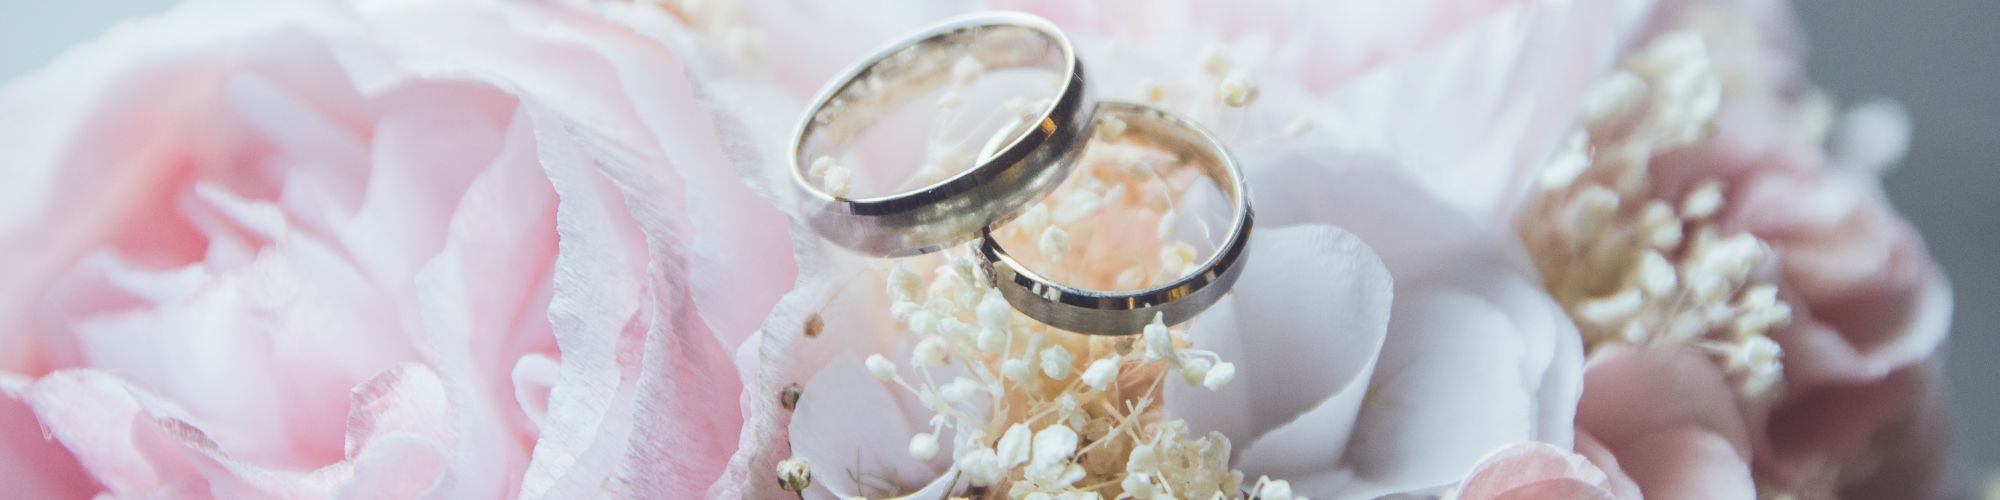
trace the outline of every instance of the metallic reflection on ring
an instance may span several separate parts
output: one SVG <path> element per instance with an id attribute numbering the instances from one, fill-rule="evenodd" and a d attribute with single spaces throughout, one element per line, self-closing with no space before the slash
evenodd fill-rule
<path id="1" fill-rule="evenodd" d="M 986 273 L 1012 307 L 1037 320 L 1061 329 L 1085 334 L 1118 335 L 1138 333 L 1159 313 L 1168 325 L 1184 322 L 1212 305 L 1233 286 L 1246 260 L 1245 250 L 1254 222 L 1247 188 L 1235 160 L 1220 140 L 1193 122 L 1143 104 L 1107 101 L 1098 103 L 1097 116 L 1118 118 L 1126 124 L 1125 138 L 1169 153 L 1186 163 L 1202 167 L 1232 201 L 1232 227 L 1213 255 L 1195 266 L 1193 271 L 1162 285 L 1134 291 L 1102 291 L 1081 289 L 1057 283 L 1024 267 L 1001 247 L 987 227 L 977 252 L 984 261 Z"/>
<path id="2" fill-rule="evenodd" d="M 1046 20 L 1025 14 L 989 13 L 952 19 L 926 29 L 869 57 L 823 90 L 797 130 L 791 155 L 793 182 L 804 192 L 802 207 L 810 226 L 829 241 L 866 255 L 903 256 L 927 253 L 976 238 L 984 227 L 1005 223 L 1021 213 L 1027 205 L 1046 196 L 1067 177 L 1091 125 L 1094 103 L 1086 88 L 1082 68 L 1067 37 Z M 840 153 L 885 115 L 918 96 L 949 83 L 955 63 L 969 57 L 985 68 L 1044 68 L 1062 75 L 1059 94 L 1040 110 L 1039 120 L 966 170 L 934 184 L 903 193 L 859 199 L 832 195 L 810 179 L 809 165 L 820 157 Z"/>

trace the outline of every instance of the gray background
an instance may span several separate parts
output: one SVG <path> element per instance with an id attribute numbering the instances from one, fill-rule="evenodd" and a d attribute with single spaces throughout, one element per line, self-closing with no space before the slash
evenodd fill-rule
<path id="1" fill-rule="evenodd" d="M 1904 164 L 1885 179 L 1892 201 L 1922 230 L 1934 254 L 1951 275 L 1957 297 L 1954 332 L 1945 350 L 1948 377 L 1953 386 L 1955 432 L 1951 481 L 1953 496 L 1974 497 L 2000 463 L 2000 367 L 2000 338 L 1990 334 L 2000 322 L 1995 300 L 2000 298 L 2000 267 L 1989 260 L 2000 244 L 2000 194 L 2000 164 L 2000 28 L 2000 0 L 1804 0 L 1797 9 L 1810 38 L 1809 68 L 1816 82 L 1846 103 L 1879 96 L 1902 100 L 1915 119 L 1914 138 Z M 121 18 L 164 10 L 169 0 L 0 0 L 0 81 L 9 80 L 47 62 L 64 47 L 90 39 Z"/>

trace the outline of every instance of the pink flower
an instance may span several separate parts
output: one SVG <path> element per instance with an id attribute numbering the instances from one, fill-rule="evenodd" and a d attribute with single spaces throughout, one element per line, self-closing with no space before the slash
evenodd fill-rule
<path id="1" fill-rule="evenodd" d="M 1717 194 L 1715 213 L 1689 225 L 1725 235 L 1748 235 L 1768 249 L 1768 262 L 1747 277 L 1750 284 L 1774 287 L 1787 321 L 1767 332 L 1783 370 L 1770 400 L 1758 394 L 1731 394 L 1739 383 L 1723 370 L 1733 362 L 1703 355 L 1701 346 L 1601 349 L 1590 357 L 1578 417 L 1579 431 L 1603 443 L 1611 454 L 1599 464 L 1624 470 L 1649 498 L 1711 498 L 1773 492 L 1815 498 L 1925 495 L 1939 449 L 1939 393 L 1929 361 L 1948 329 L 1952 298 L 1949 287 L 1915 231 L 1895 213 L 1881 193 L 1877 174 L 1899 157 L 1908 137 L 1907 120 L 1893 104 L 1864 103 L 1839 122 L 1830 141 L 1825 136 L 1834 119 L 1829 104 L 1813 93 L 1798 71 L 1800 42 L 1784 5 L 1773 2 L 1682 2 L 1655 12 L 1655 30 L 1689 30 L 1706 43 L 1705 58 L 1722 85 L 1708 136 L 1642 158 L 1647 185 L 1625 207 L 1662 199 L 1683 211 L 1701 189 Z M 1663 333 L 1676 325 L 1647 325 L 1648 331 Z"/>
<path id="2" fill-rule="evenodd" d="M 1457 490 L 1456 498 L 1464 500 L 1497 500 L 1612 499 L 1615 478 L 1593 464 L 1583 456 L 1563 448 L 1543 443 L 1522 443 L 1501 448 L 1481 459 Z"/>
<path id="3" fill-rule="evenodd" d="M 127 24 L 0 93 L 0 142 L 10 151 L 0 217 L 0 416 L 0 481 L 24 496 L 359 497 L 568 497 L 599 491 L 636 496 L 696 496 L 717 484 L 741 428 L 739 380 L 732 356 L 793 278 L 783 218 L 727 169 L 706 120 L 689 119 L 696 105 L 681 67 L 659 45 L 587 13 L 556 6 L 412 1 L 352 5 L 310 2 L 194 2 L 158 18 Z"/>

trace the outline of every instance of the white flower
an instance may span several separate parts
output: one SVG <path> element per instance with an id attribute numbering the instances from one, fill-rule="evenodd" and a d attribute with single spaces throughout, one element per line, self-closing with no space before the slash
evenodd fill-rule
<path id="1" fill-rule="evenodd" d="M 865 364 L 871 375 L 880 380 L 886 381 L 894 379 L 897 376 L 895 364 L 879 354 L 874 354 L 866 358 Z"/>
<path id="2" fill-rule="evenodd" d="M 929 433 L 919 433 L 911 438 L 909 445 L 909 452 L 912 457 L 921 460 L 928 460 L 936 456 L 939 446 L 936 436 Z"/>
<path id="3" fill-rule="evenodd" d="M 1016 423 L 1008 428 L 996 445 L 999 466 L 1004 469 L 1011 469 L 1026 463 L 1029 459 L 1032 433 L 1025 423 Z"/>
<path id="4" fill-rule="evenodd" d="M 1118 377 L 1118 358 L 1114 356 L 1093 361 L 1085 371 L 1082 378 L 1084 383 L 1094 390 L 1103 391 Z"/>

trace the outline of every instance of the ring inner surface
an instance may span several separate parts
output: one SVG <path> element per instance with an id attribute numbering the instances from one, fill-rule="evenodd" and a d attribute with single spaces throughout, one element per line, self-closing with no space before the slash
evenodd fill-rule
<path id="1" fill-rule="evenodd" d="M 1098 106 L 1098 134 L 1091 139 L 1071 180 L 1046 201 L 1051 225 L 1063 230 L 1070 243 L 1061 256 L 1051 259 L 1039 219 L 1019 219 L 992 232 L 995 248 L 1022 277 L 1056 287 L 1066 300 L 1135 300 L 1131 307 L 1141 306 L 1145 295 L 1170 295 L 1175 287 L 1208 285 L 1197 273 L 1211 268 L 1239 243 L 1248 208 L 1231 159 L 1216 140 L 1196 125 L 1150 107 L 1103 101 Z M 1094 200 L 1101 206 L 1079 217 L 1093 219 L 1064 226 L 1061 219 L 1078 217 L 1078 200 Z M 1092 182 L 1112 187 L 1092 190 L 1093 194 L 1076 195 Z M 1124 129 L 1114 137 L 1105 135 L 1106 127 Z"/>
<path id="2" fill-rule="evenodd" d="M 982 24 L 954 28 L 882 54 L 852 75 L 815 110 L 797 145 L 795 168 L 803 175 L 815 159 L 826 157 L 838 158 L 850 152 L 868 132 L 893 114 L 926 101 L 922 99 L 953 83 L 954 68 L 968 58 L 988 73 L 1014 69 L 1041 69 L 1066 79 L 1073 77 L 1066 47 L 1057 37 L 1034 26 L 1014 24 Z M 970 169 L 961 169 L 944 179 L 882 195 L 851 197 L 855 204 L 878 202 L 933 188 L 969 173 Z M 1021 140 L 1027 128 L 1005 130 L 1008 146 Z M 1037 102 L 1042 117 L 1051 113 L 1055 104 L 1053 97 Z M 971 165 L 953 165 L 957 167 L 976 166 L 989 158 L 974 158 Z M 817 181 L 806 183 L 814 189 L 826 194 Z M 898 138 L 897 145 L 914 144 L 907 138 Z M 988 112 L 973 105 L 973 116 Z"/>

